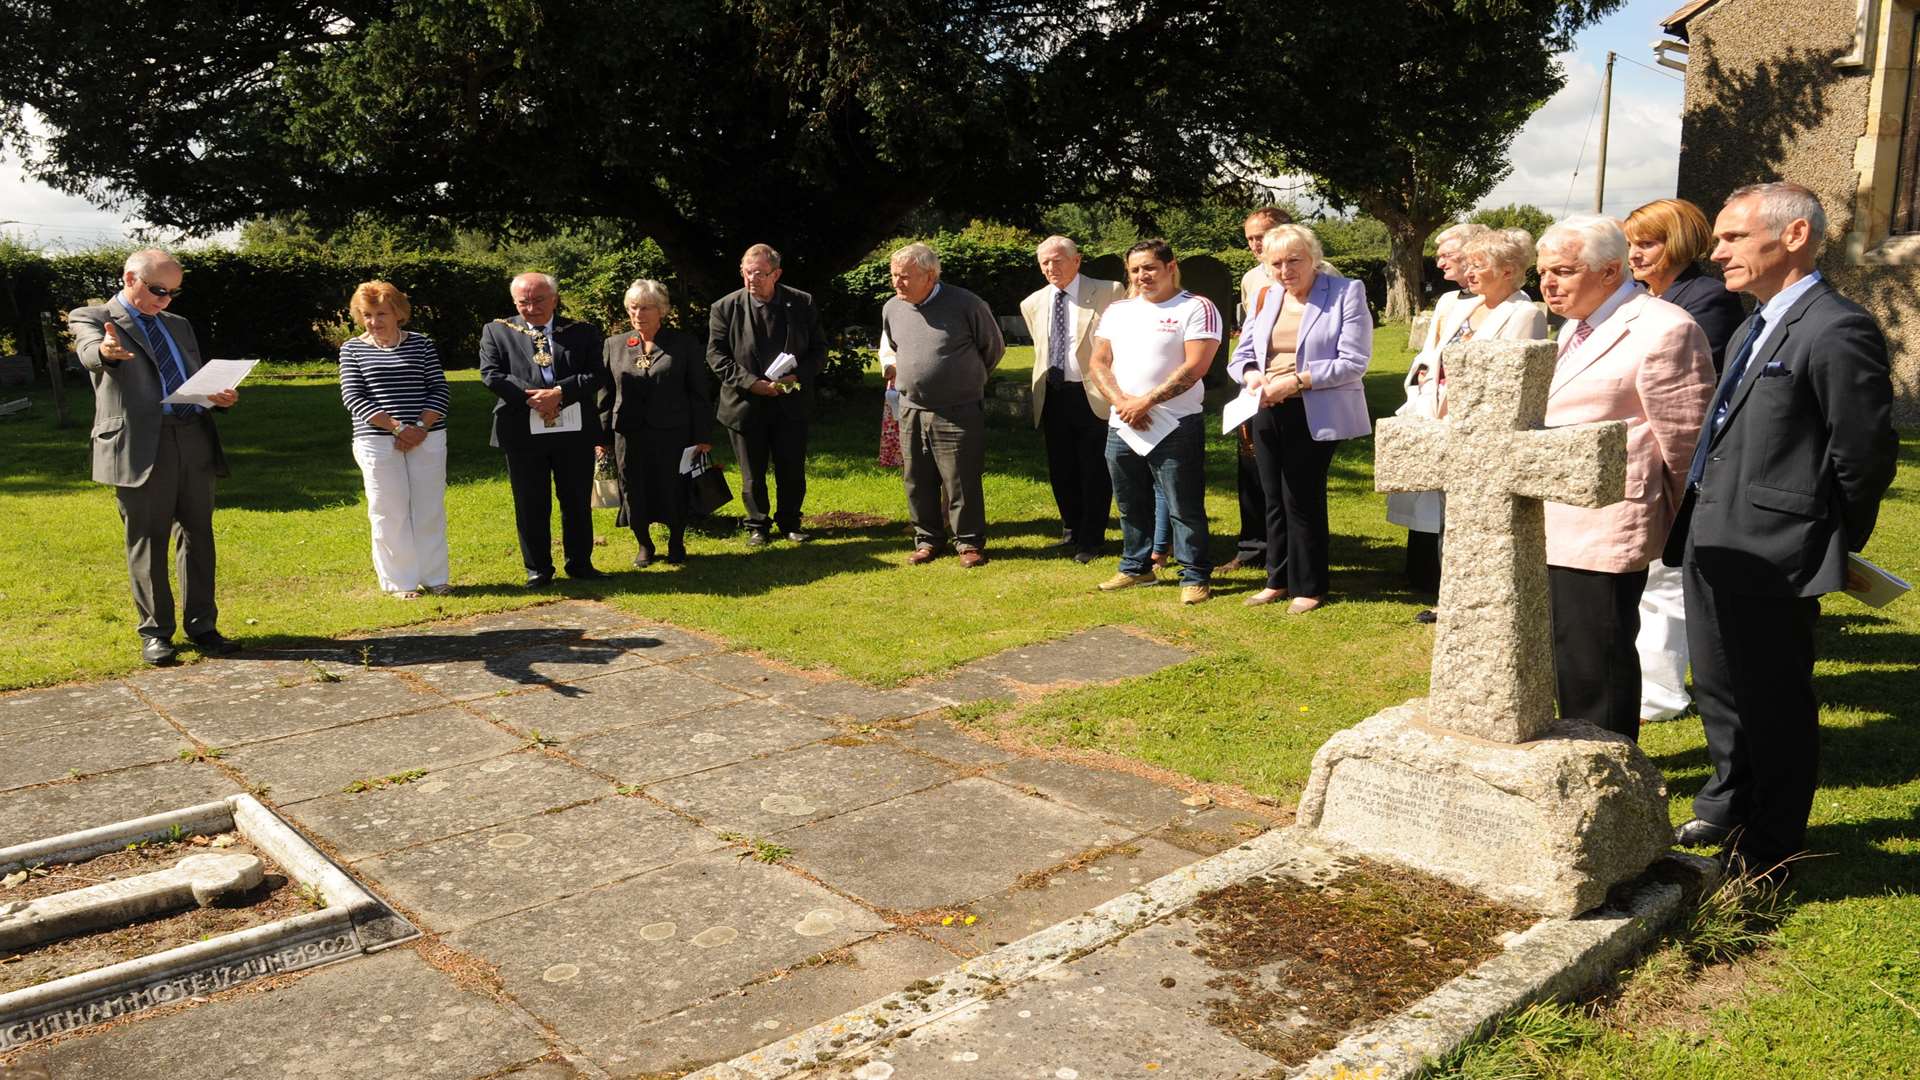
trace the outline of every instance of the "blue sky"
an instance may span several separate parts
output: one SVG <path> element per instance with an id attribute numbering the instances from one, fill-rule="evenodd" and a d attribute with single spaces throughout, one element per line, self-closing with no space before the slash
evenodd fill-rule
<path id="1" fill-rule="evenodd" d="M 1484 205 L 1530 202 L 1557 216 L 1567 210 L 1591 210 L 1597 140 L 1594 110 L 1609 49 L 1624 57 L 1615 67 L 1606 210 L 1618 216 L 1651 199 L 1674 194 L 1683 88 L 1677 72 L 1636 66 L 1654 64 L 1650 43 L 1660 36 L 1658 21 L 1680 6 L 1681 0 L 1632 0 L 1578 38 L 1575 49 L 1563 59 L 1568 84 L 1532 118 L 1515 141 L 1512 153 L 1514 173 L 1491 193 Z M 31 244 L 59 248 L 80 248 L 123 241 L 135 222 L 24 178 L 17 161 L 0 157 L 0 229 Z"/>

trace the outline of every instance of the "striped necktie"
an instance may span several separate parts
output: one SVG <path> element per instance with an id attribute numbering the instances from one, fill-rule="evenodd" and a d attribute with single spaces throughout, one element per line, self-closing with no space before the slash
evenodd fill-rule
<path id="1" fill-rule="evenodd" d="M 170 339 L 156 316 L 135 311 L 134 315 L 146 339 L 162 384 L 162 397 L 171 396 L 187 379 L 184 363 L 175 350 Z M 192 405 L 162 405 L 163 413 L 191 416 L 200 411 L 200 407 Z"/>
<path id="2" fill-rule="evenodd" d="M 1051 383 L 1065 381 L 1067 359 L 1072 349 L 1068 318 L 1067 294 L 1062 290 L 1056 290 L 1053 303 L 1049 342 L 1049 369 L 1048 378 Z"/>

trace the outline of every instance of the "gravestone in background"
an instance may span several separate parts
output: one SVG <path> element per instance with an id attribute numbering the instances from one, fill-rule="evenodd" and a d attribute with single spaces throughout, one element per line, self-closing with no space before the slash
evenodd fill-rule
<path id="1" fill-rule="evenodd" d="M 1622 421 L 1541 430 L 1556 349 L 1547 342 L 1474 341 L 1445 350 L 1450 389 L 1447 420 L 1396 418 L 1379 421 L 1376 434 L 1376 486 L 1383 491 L 1446 490 L 1447 528 L 1429 697 L 1398 705 L 1333 736 L 1316 755 L 1297 823 L 1335 844 L 1427 872 L 1543 915 L 1568 917 L 1599 905 L 1612 885 L 1636 877 L 1667 850 L 1671 835 L 1661 774 L 1632 741 L 1580 721 L 1556 720 L 1542 499 L 1594 508 L 1623 498 L 1627 445 Z"/>

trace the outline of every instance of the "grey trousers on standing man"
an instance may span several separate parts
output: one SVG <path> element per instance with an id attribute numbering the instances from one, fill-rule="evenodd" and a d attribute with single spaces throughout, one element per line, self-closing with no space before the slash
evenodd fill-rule
<path id="1" fill-rule="evenodd" d="M 909 406 L 901 420 L 905 491 L 916 546 L 938 547 L 950 530 L 957 551 L 983 549 L 985 524 L 983 486 L 986 432 L 983 403 L 977 401 L 936 410 Z M 943 488 L 947 505 L 943 515 Z"/>
<path id="2" fill-rule="evenodd" d="M 142 637 L 169 639 L 175 634 L 175 606 L 168 576 L 169 542 L 176 545 L 183 629 L 189 637 L 217 629 L 217 609 L 214 593 L 215 553 L 213 525 L 216 467 L 216 451 L 207 416 L 199 414 L 189 417 L 163 416 L 160 422 L 159 443 L 151 471 L 143 485 L 114 487 L 125 530 L 125 545 L 132 593 L 139 620 L 137 630 Z"/>

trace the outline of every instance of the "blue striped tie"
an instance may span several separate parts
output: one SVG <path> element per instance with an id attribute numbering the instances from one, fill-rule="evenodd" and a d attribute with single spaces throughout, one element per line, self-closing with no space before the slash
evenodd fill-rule
<path id="1" fill-rule="evenodd" d="M 151 354 L 162 383 L 163 397 L 172 395 L 187 379 L 184 364 L 174 349 L 170 338 L 161 327 L 157 316 L 136 312 L 135 316 L 149 344 Z M 201 410 L 197 405 L 162 405 L 164 412 L 179 415 L 192 415 Z"/>

